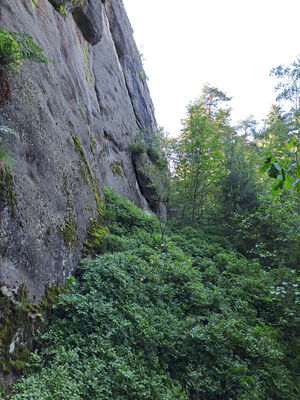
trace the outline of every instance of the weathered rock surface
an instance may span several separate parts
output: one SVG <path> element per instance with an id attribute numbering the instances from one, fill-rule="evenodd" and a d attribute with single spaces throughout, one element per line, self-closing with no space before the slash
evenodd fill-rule
<path id="1" fill-rule="evenodd" d="M 85 0 L 81 7 L 75 7 L 72 13 L 74 18 L 84 37 L 88 42 L 94 45 L 100 41 L 102 37 L 103 28 L 102 13 L 102 3 L 98 0 Z"/>
<path id="2" fill-rule="evenodd" d="M 134 152 L 132 155 L 133 164 L 135 169 L 136 176 L 143 195 L 147 200 L 151 208 L 155 213 L 160 214 L 160 199 L 156 187 L 152 183 L 151 177 L 147 171 L 150 167 L 151 162 L 146 152 Z"/>
<path id="3" fill-rule="evenodd" d="M 137 180 L 129 148 L 137 133 L 143 131 L 147 138 L 156 128 L 153 106 L 146 82 L 140 57 L 132 36 L 132 30 L 121 0 L 87 0 L 80 2 L 57 0 L 40 0 L 36 2 L 28 0 L 0 0 L 0 26 L 8 30 L 29 33 L 44 50 L 45 55 L 55 61 L 54 65 L 24 63 L 20 72 L 11 81 L 13 96 L 12 102 L 0 108 L 0 125 L 9 126 L 20 134 L 19 140 L 1 132 L 14 160 L 15 165 L 9 169 L 0 165 L 0 285 L 13 289 L 25 284 L 31 301 L 38 301 L 43 296 L 45 284 L 55 285 L 63 282 L 72 272 L 81 258 L 81 250 L 92 220 L 98 218 L 99 198 L 105 185 L 144 208 L 149 207 L 140 187 L 143 183 L 141 179 Z M 62 5 L 71 10 L 66 16 L 61 15 L 53 5 Z"/>

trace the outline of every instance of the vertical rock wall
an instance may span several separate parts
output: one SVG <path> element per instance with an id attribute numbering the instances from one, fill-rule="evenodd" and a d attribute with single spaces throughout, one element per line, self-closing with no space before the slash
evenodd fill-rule
<path id="1" fill-rule="evenodd" d="M 121 0 L 86 0 L 77 2 L 64 0 L 0 0 L 0 27 L 16 32 L 26 32 L 42 47 L 46 56 L 56 63 L 47 65 L 25 62 L 20 73 L 11 79 L 13 101 L 0 108 L 0 125 L 6 125 L 19 133 L 21 139 L 16 139 L 5 133 L 0 133 L 15 163 L 10 169 L 0 164 L 0 287 L 7 292 L 24 285 L 28 291 L 31 301 L 38 301 L 43 296 L 45 284 L 55 285 L 63 282 L 64 278 L 70 274 L 81 258 L 81 250 L 91 223 L 99 217 L 99 199 L 105 185 L 144 208 L 148 208 L 148 203 L 141 193 L 143 189 L 138 183 L 129 148 L 138 132 L 143 132 L 146 138 L 156 129 L 153 105 L 150 98 L 140 57 L 132 36 L 132 30 Z M 64 16 L 56 10 L 61 5 L 69 12 Z"/>

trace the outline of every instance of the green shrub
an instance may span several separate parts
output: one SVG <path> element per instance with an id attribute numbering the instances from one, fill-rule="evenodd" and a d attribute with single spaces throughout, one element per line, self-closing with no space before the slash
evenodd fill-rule
<path id="1" fill-rule="evenodd" d="M 143 229 L 147 232 L 153 232 L 158 226 L 158 222 L 155 217 L 146 215 L 142 210 L 136 207 L 133 203 L 126 199 L 123 199 L 115 194 L 115 193 L 106 188 L 105 187 L 106 209 L 106 218 L 110 224 L 110 231 L 113 233 L 123 234 L 130 233 L 139 228 Z"/>
<path id="2" fill-rule="evenodd" d="M 274 199 L 262 196 L 260 198 L 260 206 L 245 216 L 236 214 L 233 218 L 237 228 L 235 240 L 237 244 L 238 249 L 250 258 L 257 258 L 263 266 L 267 267 L 278 268 L 285 266 L 291 268 L 295 268 L 300 262 L 300 256 L 299 237 L 300 239 L 299 225 L 300 219 L 297 213 L 297 207 L 299 207 L 299 199 L 297 195 L 293 196 L 283 193 L 280 199 Z"/>
<path id="3" fill-rule="evenodd" d="M 256 261 L 250 261 L 233 251 L 226 250 L 218 243 L 208 243 L 200 231 L 194 235 L 190 229 L 182 230 L 181 235 L 175 234 L 161 245 L 156 218 L 146 216 L 131 203 L 106 190 L 106 217 L 111 221 L 110 232 L 103 240 L 105 253 L 93 260 L 86 260 L 71 283 L 69 292 L 60 295 L 53 311 L 53 318 L 46 333 L 40 339 L 40 352 L 32 354 L 26 376 L 15 385 L 11 400 L 78 400 L 106 399 L 159 400 L 191 399 L 220 400 L 240 399 L 249 400 L 295 400 L 300 397 L 297 377 L 297 360 L 286 348 L 294 343 L 291 338 L 285 338 L 279 326 L 271 325 L 270 301 L 266 300 L 270 287 L 276 280 L 273 271 L 265 272 Z"/>

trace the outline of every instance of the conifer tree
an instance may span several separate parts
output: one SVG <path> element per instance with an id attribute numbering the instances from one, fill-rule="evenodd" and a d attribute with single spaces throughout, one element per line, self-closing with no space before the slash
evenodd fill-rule
<path id="1" fill-rule="evenodd" d="M 174 180 L 177 192 L 178 201 L 182 206 L 182 213 L 183 219 L 193 223 L 202 216 L 207 203 L 212 203 L 214 196 L 213 194 L 216 189 L 216 184 L 224 170 L 224 155 L 222 147 L 224 140 L 229 131 L 229 127 L 228 122 L 230 114 L 230 109 L 226 106 L 230 98 L 216 88 L 205 85 L 201 96 L 196 102 L 188 107 L 188 115 L 184 123 L 184 128 L 178 140 L 177 149 L 177 161 L 175 168 Z"/>

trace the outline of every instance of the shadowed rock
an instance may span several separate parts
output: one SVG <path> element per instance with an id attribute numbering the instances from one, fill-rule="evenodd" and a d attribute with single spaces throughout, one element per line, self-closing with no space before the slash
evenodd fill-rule
<path id="1" fill-rule="evenodd" d="M 72 13 L 75 20 L 81 31 L 86 40 L 93 45 L 94 45 L 100 41 L 102 37 L 103 28 L 102 15 L 102 3 L 96 0 L 85 0 L 82 6 L 74 9 Z"/>

